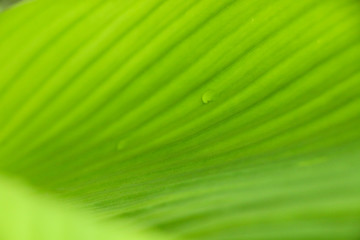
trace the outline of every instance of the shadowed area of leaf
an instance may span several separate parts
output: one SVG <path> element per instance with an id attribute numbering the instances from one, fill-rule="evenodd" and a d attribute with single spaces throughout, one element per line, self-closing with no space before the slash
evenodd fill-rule
<path id="1" fill-rule="evenodd" d="M 17 3 L 18 3 L 22 0 L 0 0 L 0 11 L 5 9 L 9 8 Z"/>

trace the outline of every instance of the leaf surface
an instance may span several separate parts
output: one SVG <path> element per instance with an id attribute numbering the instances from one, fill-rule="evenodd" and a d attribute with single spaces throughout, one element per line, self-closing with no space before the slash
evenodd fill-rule
<path id="1" fill-rule="evenodd" d="M 38 0 L 20 5 L 0 14 L 0 168 L 2 172 L 21 177 L 37 188 L 61 199 L 72 201 L 105 218 L 130 220 L 142 228 L 159 230 L 169 236 L 191 239 L 355 239 L 359 238 L 360 182 L 359 167 L 360 127 L 360 6 L 358 0 L 248 1 L 224 0 L 181 1 L 141 0 L 103 1 L 95 0 L 61 1 Z"/>

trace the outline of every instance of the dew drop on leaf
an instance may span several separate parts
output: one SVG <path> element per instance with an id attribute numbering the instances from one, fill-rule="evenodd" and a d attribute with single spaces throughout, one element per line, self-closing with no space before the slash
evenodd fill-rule
<path id="1" fill-rule="evenodd" d="M 208 103 L 213 101 L 214 99 L 214 91 L 211 90 L 206 92 L 202 95 L 202 99 L 201 97 L 203 103 L 205 104 L 209 104 Z"/>

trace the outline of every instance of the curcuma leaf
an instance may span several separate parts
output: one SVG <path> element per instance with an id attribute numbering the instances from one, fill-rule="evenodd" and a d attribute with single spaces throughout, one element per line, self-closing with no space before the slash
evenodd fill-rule
<path id="1" fill-rule="evenodd" d="M 31 187 L 25 187 L 2 176 L 0 183 L 0 239 L 73 239 L 123 239 L 325 239 L 360 239 L 360 5 L 358 0 L 250 0 L 109 0 L 105 1 L 95 0 L 33 0 L 0 13 L 0 170 L 3 175 L 19 178 Z M 73 210 L 67 210 L 67 203 L 71 203 Z M 17 232 L 20 226 L 28 230 Z"/>

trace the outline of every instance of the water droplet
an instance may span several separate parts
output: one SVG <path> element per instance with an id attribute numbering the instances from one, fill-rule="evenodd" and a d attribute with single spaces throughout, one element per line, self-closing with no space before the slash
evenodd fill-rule
<path id="1" fill-rule="evenodd" d="M 118 142 L 117 146 L 117 150 L 123 150 L 126 146 L 126 141 L 122 140 L 123 141 Z"/>
<path id="2" fill-rule="evenodd" d="M 208 103 L 213 101 L 214 99 L 214 91 L 210 90 L 206 92 L 202 95 L 202 99 L 201 97 L 203 103 L 205 104 L 209 104 Z"/>

